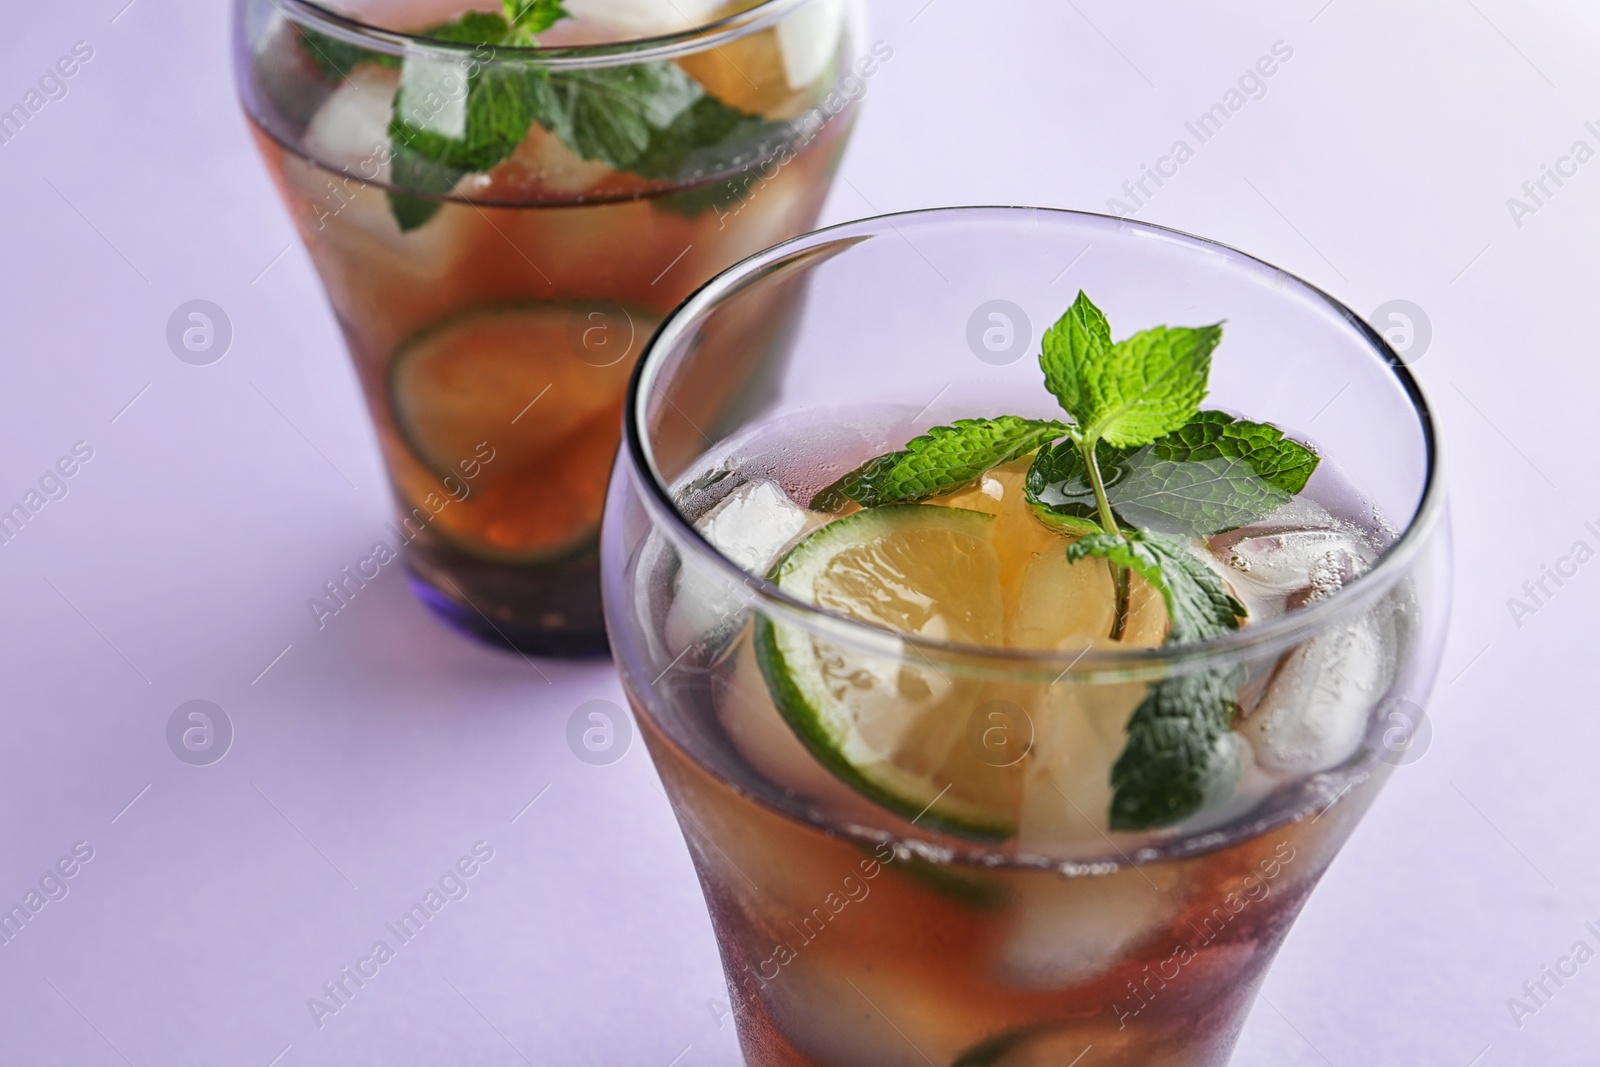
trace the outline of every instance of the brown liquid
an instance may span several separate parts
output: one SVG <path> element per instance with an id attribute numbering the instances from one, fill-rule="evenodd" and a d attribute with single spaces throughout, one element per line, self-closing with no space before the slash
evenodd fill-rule
<path id="1" fill-rule="evenodd" d="M 781 814 L 690 759 L 635 698 L 635 716 L 675 806 L 717 928 L 745 1057 L 752 1067 L 884 1067 L 934 1064 L 1066 1065 L 1091 1046 L 1085 1063 L 1217 1067 L 1226 1063 L 1254 997 L 1254 990 L 1310 891 L 1375 794 L 1381 775 L 1355 786 L 1331 809 L 1199 855 L 1140 864 L 1112 863 L 1099 873 L 1072 875 L 1014 864 L 936 863 L 904 850 L 857 840 Z M 1074 912 L 1111 907 L 1155 916 L 1137 937 L 1098 961 L 1054 953 L 1047 942 L 1028 948 L 1031 930 L 1047 936 L 1074 922 Z"/>

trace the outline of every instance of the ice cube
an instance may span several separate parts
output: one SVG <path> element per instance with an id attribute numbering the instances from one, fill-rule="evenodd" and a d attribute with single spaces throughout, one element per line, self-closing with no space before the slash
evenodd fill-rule
<path id="1" fill-rule="evenodd" d="M 1355 530 L 1336 527 L 1246 529 L 1212 541 L 1213 549 L 1226 565 L 1225 576 L 1251 609 L 1264 608 L 1275 614 L 1330 595 L 1369 569 L 1377 553 Z"/>
<path id="2" fill-rule="evenodd" d="M 316 112 L 306 130 L 302 144 L 307 154 L 331 170 L 346 170 L 355 177 L 378 182 L 386 181 L 388 175 L 390 148 L 389 128 L 392 102 L 399 84 L 399 75 L 392 69 L 364 63 L 352 71 Z"/>
<path id="3" fill-rule="evenodd" d="M 844 10 L 843 0 L 814 0 L 779 23 L 776 30 L 788 84 L 791 89 L 799 89 L 810 84 L 822 75 L 838 50 Z"/>
<path id="4" fill-rule="evenodd" d="M 467 133 L 468 87 L 472 70 L 478 61 L 470 57 L 453 55 L 445 58 L 407 57 L 403 65 L 395 111 L 412 126 L 450 140 L 465 141 Z"/>
<path id="5" fill-rule="evenodd" d="M 761 479 L 738 486 L 696 522 L 697 529 L 717 550 L 751 575 L 764 576 L 783 550 L 806 533 L 827 521 L 829 516 L 808 511 L 792 501 L 778 483 Z M 677 591 L 665 625 L 668 643 L 675 651 L 714 637 L 741 612 L 749 598 L 743 589 L 734 589 L 726 578 L 713 574 L 702 565 L 687 560 L 679 575 Z"/>
<path id="6" fill-rule="evenodd" d="M 1254 749 L 1257 762 L 1268 774 L 1303 774 L 1331 768 L 1347 760 L 1362 742 L 1370 712 L 1394 677 L 1400 635 L 1396 629 L 1394 602 L 1386 601 L 1367 614 L 1311 639 L 1284 656 L 1255 706 L 1246 712 L 1241 730 Z M 1325 515 L 1327 525 L 1246 529 L 1213 541 L 1213 547 L 1227 564 L 1228 578 L 1254 614 L 1278 614 L 1331 595 L 1370 569 L 1377 552 L 1359 532 Z"/>
<path id="7" fill-rule="evenodd" d="M 742 485 L 709 511 L 696 525 L 702 535 L 723 554 L 749 573 L 764 574 L 776 560 L 780 552 L 803 533 L 827 520 L 828 516 L 810 512 L 794 503 L 775 481 L 758 481 Z"/>
<path id="8" fill-rule="evenodd" d="M 1111 875 L 1079 875 L 1058 880 L 1041 877 L 1028 879 L 1017 887 L 1013 903 L 1012 920 L 1003 951 L 1003 965 L 1009 979 L 1026 987 L 1053 988 L 1082 982 L 1108 970 L 1170 923 L 1184 904 L 1185 895 L 1177 886 L 1177 870 L 1171 864 L 1122 869 Z"/>
<path id="9" fill-rule="evenodd" d="M 1395 671 L 1397 638 L 1380 609 L 1316 637 L 1288 653 L 1278 667 L 1259 703 L 1247 715 L 1240 729 L 1254 749 L 1257 761 L 1270 773 L 1301 775 L 1336 767 L 1355 753 L 1365 734 L 1370 714 L 1392 681 Z"/>

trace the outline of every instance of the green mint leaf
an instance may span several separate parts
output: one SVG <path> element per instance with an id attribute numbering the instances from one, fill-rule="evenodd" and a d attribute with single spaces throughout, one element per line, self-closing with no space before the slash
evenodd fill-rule
<path id="1" fill-rule="evenodd" d="M 1085 437 L 1124 447 L 1144 445 L 1185 425 L 1196 413 L 1205 396 L 1211 355 L 1221 337 L 1221 325 L 1205 327 L 1154 327 L 1113 345 L 1102 362 L 1089 364 L 1083 376 L 1092 402 L 1081 424 Z"/>
<path id="2" fill-rule="evenodd" d="M 1120 449 L 1102 442 L 1096 446 L 1096 460 L 1105 480 L 1108 499 L 1118 519 L 1129 526 L 1191 536 L 1208 536 L 1255 522 L 1288 503 L 1304 487 L 1320 461 L 1316 453 L 1272 426 L 1238 419 L 1218 410 L 1198 413 L 1187 425 L 1139 449 Z M 1045 523 L 1071 530 L 1079 520 L 1095 516 L 1095 498 L 1078 448 L 1071 442 L 1041 450 L 1027 477 L 1027 497 Z"/>
<path id="3" fill-rule="evenodd" d="M 402 232 L 410 232 L 426 223 L 444 207 L 443 197 L 452 191 L 463 172 L 432 160 L 398 144 L 391 153 L 391 186 L 387 193 L 392 214 Z"/>
<path id="4" fill-rule="evenodd" d="M 1111 770 L 1113 793 L 1109 817 L 1110 829 L 1135 831 L 1177 823 L 1235 784 L 1240 770 L 1238 739 L 1230 729 L 1237 707 L 1234 696 L 1238 683 L 1235 669 L 1203 671 L 1164 680 L 1153 687 L 1128 720 L 1126 745 Z"/>
<path id="5" fill-rule="evenodd" d="M 793 128 L 729 106 L 709 94 L 703 96 L 671 125 L 653 138 L 648 149 L 629 169 L 644 177 L 660 180 L 694 177 L 723 170 L 730 165 L 745 165 L 745 170 L 763 168 L 793 141 Z"/>
<path id="6" fill-rule="evenodd" d="M 724 105 L 673 62 L 650 62 L 618 67 L 554 72 L 531 87 L 537 120 L 581 157 L 654 180 L 670 180 L 725 168 L 729 162 L 748 163 L 770 157 L 790 136 L 788 127 Z"/>
<path id="7" fill-rule="evenodd" d="M 1042 340 L 1041 366 L 1044 372 L 1047 386 L 1068 413 L 1081 425 L 1086 424 L 1085 414 L 1093 402 L 1086 386 L 1087 368 L 1103 364 L 1113 346 L 1108 323 L 1100 310 L 1081 289 L 1072 306 L 1045 334 Z"/>
<path id="8" fill-rule="evenodd" d="M 1247 614 L 1244 606 L 1227 592 L 1220 577 L 1177 540 L 1146 531 L 1135 531 L 1127 536 L 1100 531 L 1083 537 L 1067 547 L 1067 557 L 1071 562 L 1093 557 L 1133 570 L 1161 594 L 1171 621 L 1166 643 L 1185 643 L 1209 638 L 1238 626 L 1238 618 Z"/>
<path id="9" fill-rule="evenodd" d="M 505 60 L 487 63 L 466 58 L 413 57 L 405 62 L 389 129 L 394 144 L 435 163 L 464 172 L 486 172 L 510 156 L 525 137 L 534 119 L 532 87 L 545 77 L 541 71 Z M 476 13 L 476 18 L 505 25 L 499 16 Z"/>
<path id="10" fill-rule="evenodd" d="M 606 163 L 618 170 L 629 170 L 649 153 L 657 136 L 671 127 L 706 95 L 704 89 L 678 66 L 664 61 L 561 72 L 541 81 L 535 89 L 539 121 L 581 157 Z"/>
<path id="11" fill-rule="evenodd" d="M 1040 449 L 1027 473 L 1024 484 L 1025 496 L 1039 519 L 1047 525 L 1071 533 L 1103 532 L 1089 475 L 1077 441 L 1069 439 Z M 1101 441 L 1095 447 L 1096 460 L 1103 476 L 1111 481 L 1106 490 L 1115 512 L 1116 499 L 1113 495 L 1117 465 L 1126 459 L 1127 453 Z"/>
<path id="12" fill-rule="evenodd" d="M 1095 508 L 1092 503 L 1086 507 L 1048 507 L 1030 500 L 1030 504 L 1036 518 L 1043 524 L 1062 533 L 1079 536 L 1103 531 Z"/>
<path id="13" fill-rule="evenodd" d="M 443 207 L 443 201 L 404 192 L 392 188 L 386 192 L 393 217 L 402 233 L 409 233 L 430 221 Z"/>
<path id="14" fill-rule="evenodd" d="M 506 18 L 492 13 L 472 11 L 464 14 L 455 21 L 435 26 L 421 32 L 420 36 L 435 40 L 465 44 L 479 44 L 495 46 L 514 43 L 517 35 Z"/>
<path id="15" fill-rule="evenodd" d="M 389 203 L 400 230 L 407 233 L 430 220 L 443 206 L 437 198 L 451 192 L 462 174 L 490 170 L 515 152 L 533 122 L 531 82 L 545 75 L 534 67 L 492 54 L 496 46 L 534 44 L 534 34 L 566 14 L 558 1 L 540 0 L 521 6 L 506 0 L 507 15 L 470 11 L 453 22 L 429 28 L 421 36 L 443 41 L 484 46 L 471 55 L 411 57 L 401 66 L 401 85 L 395 97 L 389 131 L 394 148 Z"/>
<path id="16" fill-rule="evenodd" d="M 363 63 L 372 63 L 389 67 L 400 67 L 399 57 L 376 52 L 337 39 L 326 34 L 297 25 L 295 29 L 302 48 L 324 77 L 332 81 L 342 80 Z"/>
<path id="17" fill-rule="evenodd" d="M 1195 415 L 1205 395 L 1211 355 L 1221 337 L 1221 327 L 1155 327 L 1113 344 L 1106 318 L 1081 290 L 1070 309 L 1044 334 L 1040 361 L 1048 386 L 1088 440 L 1103 440 L 1120 447 L 1138 447 L 1183 427 Z"/>
<path id="18" fill-rule="evenodd" d="M 1111 828 L 1121 830 L 1142 830 L 1178 821 L 1199 809 L 1209 798 L 1232 786 L 1238 775 L 1238 743 L 1230 729 L 1236 710 L 1237 672 L 1224 668 L 1177 676 L 1155 683 L 1127 722 L 1128 741 L 1112 769 Z M 1126 536 L 1101 532 L 1084 536 L 1067 549 L 1067 559 L 1102 558 L 1136 572 L 1161 593 L 1170 617 L 1169 644 L 1203 640 L 1237 627 L 1246 609 L 1225 590 L 1220 578 L 1180 542 L 1141 530 Z"/>
<path id="19" fill-rule="evenodd" d="M 810 505 L 813 510 L 834 511 L 849 499 L 866 508 L 893 503 L 910 503 L 953 492 L 973 484 L 985 471 L 1028 454 L 1069 431 L 1065 425 L 1051 420 L 1032 420 L 1011 415 L 988 419 L 965 419 L 932 429 L 908 443 L 905 449 L 877 457 L 817 493 Z"/>
<path id="20" fill-rule="evenodd" d="M 1222 411 L 1202 411 L 1184 427 L 1153 442 L 1149 450 L 1156 460 L 1164 462 L 1197 463 L 1221 459 L 1234 459 L 1246 464 L 1254 478 L 1291 497 L 1302 492 L 1321 459 L 1310 447 L 1287 437 L 1275 426 L 1236 418 Z"/>
<path id="21" fill-rule="evenodd" d="M 572 16 L 564 7 L 561 0 L 503 0 L 504 19 L 519 37 L 530 38 L 549 29 L 555 22 Z"/>

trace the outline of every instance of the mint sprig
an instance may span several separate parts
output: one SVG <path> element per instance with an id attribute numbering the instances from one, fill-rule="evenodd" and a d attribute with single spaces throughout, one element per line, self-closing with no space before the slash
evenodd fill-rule
<path id="1" fill-rule="evenodd" d="M 724 104 L 675 63 L 661 61 L 556 71 L 496 50 L 536 45 L 536 35 L 568 15 L 560 0 L 503 0 L 504 14 L 469 12 L 455 21 L 423 31 L 421 37 L 481 47 L 461 56 L 410 56 L 404 60 L 389 129 L 393 150 L 390 204 L 403 232 L 431 219 L 463 175 L 490 171 L 513 154 L 536 122 L 582 158 L 652 180 L 673 181 L 768 158 L 792 138 L 792 128 Z M 328 78 L 343 77 L 360 62 L 373 61 L 393 66 L 399 61 L 301 29 L 307 52 Z"/>
<path id="2" fill-rule="evenodd" d="M 1037 458 L 1025 487 L 1036 514 L 1081 524 L 1088 513 L 1100 519 L 1102 530 L 1085 535 L 1068 548 L 1068 559 L 1105 558 L 1111 567 L 1117 601 L 1112 636 L 1121 637 L 1127 621 L 1130 571 L 1160 591 L 1170 616 L 1167 644 L 1204 640 L 1236 627 L 1246 610 L 1186 545 L 1139 526 L 1164 526 L 1193 537 L 1215 524 L 1224 529 L 1258 519 L 1302 490 L 1318 462 L 1314 452 L 1269 427 L 1198 409 L 1207 391 L 1211 355 L 1221 339 L 1221 326 L 1152 328 L 1112 344 L 1107 319 L 1081 290 L 1071 309 L 1045 334 L 1040 362 L 1048 384 L 1074 421 L 1067 441 Z M 1237 742 L 1231 732 L 1237 686 L 1232 670 L 1202 670 L 1155 683 L 1129 720 L 1127 744 L 1112 769 L 1111 827 L 1138 831 L 1181 821 L 1234 782 L 1238 766 Z"/>
<path id="3" fill-rule="evenodd" d="M 1036 451 L 1025 481 L 1025 497 L 1042 522 L 1078 536 L 1066 551 L 1069 560 L 1104 559 L 1111 568 L 1117 602 L 1111 637 L 1122 637 L 1128 616 L 1130 574 L 1136 574 L 1161 594 L 1169 615 L 1168 645 L 1205 640 L 1239 627 L 1247 611 L 1189 546 L 1190 541 L 1260 520 L 1301 493 L 1320 462 L 1316 452 L 1274 427 L 1199 408 L 1206 395 L 1211 356 L 1221 339 L 1223 326 L 1155 327 L 1114 343 L 1106 316 L 1083 292 L 1044 336 L 1040 361 L 1046 384 L 1071 420 L 1068 424 L 1006 416 L 936 427 L 901 450 L 872 459 L 818 494 L 811 507 L 831 511 L 851 500 L 865 507 L 922 500 L 963 489 L 989 468 Z M 1234 669 L 1202 669 L 1155 683 L 1129 719 L 1127 744 L 1112 769 L 1111 827 L 1140 831 L 1180 821 L 1237 781 L 1239 750 L 1231 731 L 1239 682 Z"/>
<path id="4" fill-rule="evenodd" d="M 1080 291 L 1072 306 L 1042 338 L 1041 365 L 1047 384 L 1073 421 L 1070 446 L 1077 450 L 1102 529 L 1115 536 L 1122 529 L 1109 500 L 1097 453 L 1102 443 L 1121 448 L 1138 448 L 1183 428 L 1196 414 L 1206 393 L 1210 356 L 1221 338 L 1221 327 L 1155 327 L 1114 343 L 1106 316 Z M 1116 608 L 1111 636 L 1120 640 L 1126 627 L 1129 598 L 1128 569 L 1113 563 Z M 1030 494 L 1030 503 L 1041 503 Z"/>
<path id="5" fill-rule="evenodd" d="M 1029 454 L 1069 431 L 1067 426 L 1055 421 L 1003 416 L 992 419 L 961 419 L 948 426 L 937 426 L 909 442 L 903 450 L 876 457 L 818 492 L 810 503 L 812 510 L 835 511 L 851 500 L 864 507 L 917 502 L 965 489 L 990 469 Z"/>

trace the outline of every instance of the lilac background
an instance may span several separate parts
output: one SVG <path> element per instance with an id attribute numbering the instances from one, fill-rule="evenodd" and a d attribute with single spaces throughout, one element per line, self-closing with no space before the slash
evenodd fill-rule
<path id="1" fill-rule="evenodd" d="M 0 508 L 17 501 L 80 439 L 95 455 L 1 553 L 0 903 L 10 904 L 80 839 L 95 856 L 0 954 L 0 1064 L 113 1065 L 543 1064 L 731 1065 L 739 1062 L 709 927 L 683 844 L 640 745 L 609 767 L 582 764 L 564 743 L 568 714 L 584 700 L 621 698 L 608 666 L 530 663 L 458 640 L 416 606 L 393 567 L 319 632 L 305 602 L 381 537 L 388 506 L 372 435 L 317 281 L 249 143 L 230 82 L 224 4 L 93 0 L 13 11 L 0 45 L 0 107 L 9 107 L 77 40 L 95 56 L 0 152 L 0 196 L 8 207 L 0 256 Z M 1559 0 L 1255 0 L 1229 3 L 878 1 L 872 34 L 890 43 L 826 218 L 940 204 L 1010 202 L 1097 208 L 1153 161 L 1280 39 L 1294 57 L 1138 214 L 1237 244 L 1310 278 L 1365 312 L 1398 297 L 1426 308 L 1435 338 L 1416 368 L 1437 406 L 1452 454 L 1461 592 L 1425 758 L 1401 771 L 1311 902 L 1262 992 L 1237 1058 L 1242 1065 L 1592 1063 L 1600 964 L 1588 965 L 1518 1029 L 1505 1002 L 1600 920 L 1598 726 L 1586 679 L 1600 567 L 1585 567 L 1518 628 L 1505 602 L 1600 520 L 1593 450 L 1593 242 L 1600 220 L 1600 162 L 1585 167 L 1519 228 L 1505 200 L 1580 137 L 1596 148 L 1599 11 Z M 479 839 L 495 849 L 463 900 L 449 905 L 319 1031 L 305 1003 Z M 238 733 L 225 760 L 199 769 L 173 758 L 163 732 L 174 707 L 196 697 L 221 704 Z M 236 333 L 225 359 L 203 368 L 175 360 L 163 337 L 172 310 L 195 297 L 221 304 Z"/>

